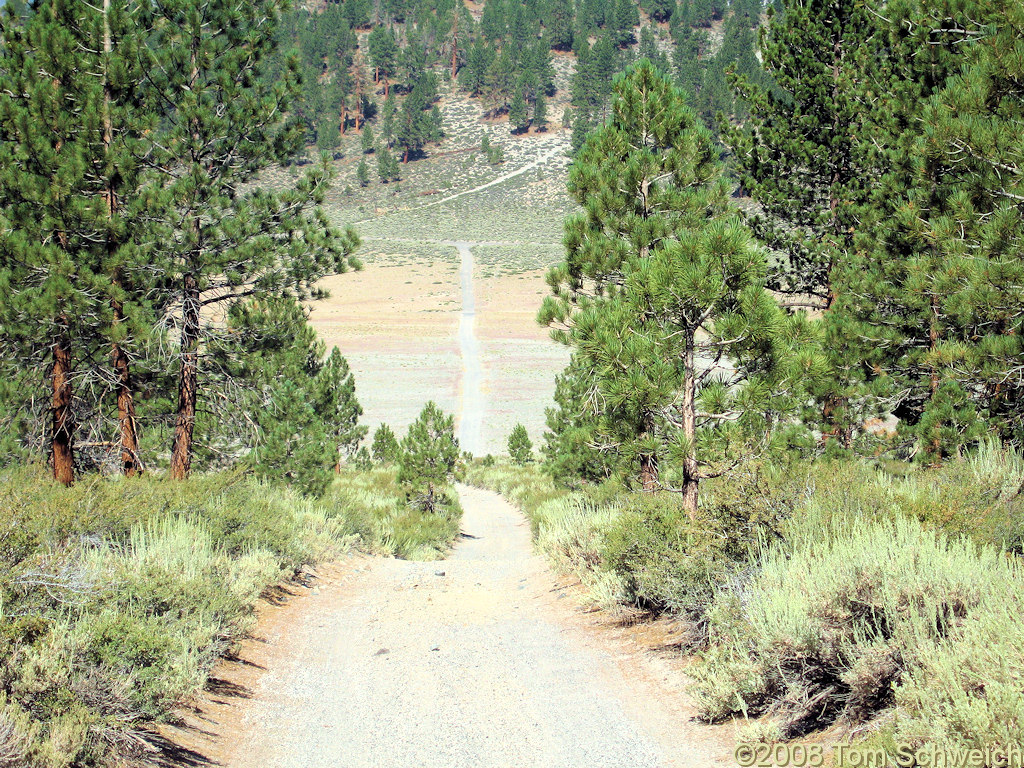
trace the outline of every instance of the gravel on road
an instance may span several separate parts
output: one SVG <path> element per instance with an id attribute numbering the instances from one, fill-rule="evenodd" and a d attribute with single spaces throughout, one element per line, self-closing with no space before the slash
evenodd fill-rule
<path id="1" fill-rule="evenodd" d="M 725 739 L 710 738 L 684 716 L 690 711 L 678 690 L 637 666 L 635 655 L 607 645 L 582 625 L 580 608 L 553 588 L 554 578 L 541 558 L 532 551 L 528 525 L 521 514 L 495 493 L 460 486 L 464 514 L 462 535 L 449 560 L 421 563 L 371 557 L 351 577 L 317 588 L 301 600 L 300 623 L 277 629 L 260 659 L 266 671 L 260 673 L 248 698 L 231 703 L 232 714 L 219 723 L 233 732 L 223 735 L 216 760 L 233 768 L 490 768 L 639 768 L 662 766 L 693 768 L 727 764 Z"/>

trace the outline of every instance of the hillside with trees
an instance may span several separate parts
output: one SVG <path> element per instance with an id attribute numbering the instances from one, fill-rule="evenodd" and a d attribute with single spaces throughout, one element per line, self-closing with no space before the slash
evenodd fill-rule
<path id="1" fill-rule="evenodd" d="M 633 0 L 592 0 L 575 4 L 568 0 L 492 1 L 475 10 L 452 0 L 402 3 L 334 2 L 297 8 L 285 14 L 278 36 L 279 52 L 275 67 L 283 69 L 289 55 L 297 58 L 302 79 L 302 93 L 297 110 L 306 128 L 306 141 L 322 150 L 336 150 L 347 131 L 359 131 L 369 119 L 388 148 L 398 147 L 404 159 L 440 139 L 443 128 L 431 108 L 438 97 L 438 79 L 456 82 L 461 91 L 480 101 L 489 117 L 508 116 L 512 131 L 543 130 L 549 119 L 548 100 L 556 94 L 555 57 L 569 61 L 573 75 L 566 88 L 572 107 L 567 117 L 580 137 L 606 117 L 613 75 L 638 58 L 647 58 L 664 71 L 673 73 L 694 107 L 716 132 L 719 113 L 733 123 L 745 117 L 745 104 L 727 86 L 730 72 L 762 82 L 756 51 L 757 31 L 765 11 L 756 0 L 715 3 L 686 0 L 637 5 Z"/>

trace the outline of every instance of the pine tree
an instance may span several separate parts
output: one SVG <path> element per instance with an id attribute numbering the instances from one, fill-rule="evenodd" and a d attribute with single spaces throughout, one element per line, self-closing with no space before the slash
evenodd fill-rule
<path id="1" fill-rule="evenodd" d="M 382 423 L 374 432 L 371 449 L 373 460 L 380 464 L 393 464 L 399 459 L 401 449 L 398 441 L 392 429 L 386 423 Z"/>
<path id="2" fill-rule="evenodd" d="M 521 88 L 515 90 L 516 91 L 509 108 L 509 123 L 513 134 L 520 133 L 527 129 L 529 124 L 526 101 Z"/>
<path id="3" fill-rule="evenodd" d="M 330 481 L 331 474 L 343 457 L 351 457 L 368 430 L 357 423 L 362 411 L 356 399 L 353 375 L 336 347 L 324 361 L 324 345 L 307 321 L 306 311 L 292 298 L 239 302 L 232 307 L 227 321 L 232 332 L 210 346 L 211 358 L 237 382 L 241 382 L 241 395 L 235 395 L 237 429 L 233 433 L 225 432 L 219 454 L 224 457 L 238 442 L 245 424 L 256 425 L 255 448 L 245 460 L 258 476 L 290 482 L 306 493 L 321 494 Z"/>
<path id="4" fill-rule="evenodd" d="M 642 5 L 650 16 L 655 20 L 660 22 L 669 21 L 676 7 L 676 0 L 647 0 Z"/>
<path id="5" fill-rule="evenodd" d="M 382 147 L 377 150 L 375 154 L 377 162 L 377 170 L 381 183 L 388 183 L 399 180 L 401 175 L 398 160 L 388 148 Z"/>
<path id="6" fill-rule="evenodd" d="M 629 463 L 645 491 L 673 486 L 662 466 L 670 455 L 680 459 L 678 489 L 691 516 L 696 514 L 700 481 L 727 472 L 732 463 L 756 451 L 767 442 L 782 413 L 789 413 L 800 400 L 781 393 L 797 389 L 800 376 L 820 368 L 808 326 L 801 316 L 789 322 L 764 287 L 765 255 L 752 241 L 731 207 L 714 140 L 685 105 L 684 95 L 648 61 L 641 61 L 616 79 L 611 122 L 591 134 L 571 169 L 569 189 L 587 211 L 566 221 L 566 261 L 548 275 L 553 291 L 541 311 L 540 322 L 555 326 L 554 337 L 572 347 L 578 371 L 595 383 L 600 410 L 592 412 L 600 442 Z M 807 345 L 799 358 L 792 352 L 798 338 Z"/>
<path id="7" fill-rule="evenodd" d="M 163 188 L 151 201 L 164 216 L 158 236 L 166 248 L 165 280 L 181 288 L 178 296 L 180 353 L 178 394 L 171 463 L 171 478 L 182 479 L 190 473 L 197 408 L 200 395 L 200 355 L 205 341 L 218 330 L 202 307 L 228 306 L 251 297 L 308 297 L 321 277 L 359 264 L 349 257 L 357 242 L 354 231 L 341 232 L 329 224 L 319 205 L 331 173 L 326 164 L 316 164 L 293 188 L 275 193 L 251 184 L 260 171 L 289 159 L 302 147 L 303 134 L 296 118 L 282 121 L 299 87 L 292 73 L 273 81 L 263 75 L 276 43 L 278 14 L 273 0 L 261 0 L 239 7 L 225 5 L 221 0 L 188 0 L 179 4 L 152 7 L 154 35 L 145 49 L 147 80 L 143 86 L 156 100 L 171 106 L 153 143 L 155 167 L 165 169 Z"/>
<path id="8" fill-rule="evenodd" d="M 526 429 L 522 424 L 517 424 L 513 429 L 508 438 L 508 451 L 513 463 L 520 466 L 524 466 L 532 460 L 532 452 L 533 446 Z"/>
<path id="9" fill-rule="evenodd" d="M 379 26 L 372 30 L 367 41 L 370 61 L 374 69 L 374 84 L 383 81 L 386 97 L 390 95 L 390 78 L 397 72 L 398 58 L 400 53 L 397 42 L 389 27 Z"/>
<path id="10" fill-rule="evenodd" d="M 545 24 L 552 48 L 563 51 L 571 50 L 573 42 L 573 9 L 571 0 L 551 0 L 545 15 Z"/>
<path id="11" fill-rule="evenodd" d="M 702 27 L 706 28 L 711 26 L 713 20 L 721 14 L 716 14 L 716 10 L 713 0 L 689 0 L 688 5 L 688 11 L 689 23 L 695 27 Z"/>
<path id="12" fill-rule="evenodd" d="M 369 167 L 364 157 L 362 158 L 357 166 L 356 175 L 360 187 L 364 187 L 368 186 L 370 180 L 369 171 Z"/>
<path id="13" fill-rule="evenodd" d="M 397 112 L 397 108 L 394 93 L 390 93 L 385 99 L 382 110 L 381 121 L 381 137 L 384 141 L 387 148 L 389 148 L 393 145 L 394 139 L 395 121 Z"/>
<path id="14" fill-rule="evenodd" d="M 487 45 L 485 41 L 478 39 L 473 44 L 469 52 L 466 67 L 459 73 L 459 80 L 462 87 L 472 96 L 478 96 L 483 92 L 486 85 L 488 71 L 495 58 L 495 50 Z"/>
<path id="15" fill-rule="evenodd" d="M 574 487 L 580 483 L 599 483 L 610 478 L 617 468 L 616 456 L 610 451 L 602 451 L 598 435 L 599 423 L 598 415 L 590 405 L 594 393 L 594 382 L 577 355 L 573 354 L 566 369 L 557 376 L 554 397 L 555 407 L 546 409 L 546 423 L 548 430 L 544 436 L 545 443 L 543 448 L 545 469 L 559 484 Z"/>
<path id="16" fill-rule="evenodd" d="M 708 42 L 708 36 L 705 30 L 685 26 L 680 27 L 679 31 L 674 37 L 676 45 L 674 56 L 674 61 L 677 73 L 677 83 L 686 94 L 690 105 L 696 107 L 704 81 L 705 63 L 702 58 L 703 54 Z"/>
<path id="17" fill-rule="evenodd" d="M 324 109 L 315 116 L 314 128 L 316 137 L 315 142 L 317 148 L 323 152 L 332 152 L 340 146 L 341 140 L 341 132 L 336 110 L 337 104 L 328 102 Z"/>
<path id="18" fill-rule="evenodd" d="M 92 312 L 94 303 L 81 289 L 92 264 L 79 259 L 63 213 L 68 198 L 85 194 L 84 164 L 75 161 L 88 151 L 76 139 L 77 127 L 74 110 L 68 108 L 75 94 L 87 88 L 79 82 L 85 76 L 70 53 L 79 48 L 65 14 L 74 14 L 76 7 L 44 5 L 22 27 L 19 19 L 8 13 L 3 20 L 2 71 L 4 78 L 2 93 L 3 161 L 0 188 L 3 205 L 3 247 L 0 251 L 0 284 L 4 292 L 0 324 L 8 346 L 19 358 L 43 366 L 43 354 L 49 355 L 50 405 L 49 452 L 55 480 L 69 486 L 74 480 L 74 417 L 72 406 L 74 368 L 81 353 L 74 344 L 93 330 L 81 322 Z M 46 72 L 47 77 L 35 77 L 35 72 Z"/>
<path id="19" fill-rule="evenodd" d="M 361 137 L 361 148 L 363 153 L 366 154 L 371 153 L 374 149 L 374 135 L 371 126 L 368 124 L 364 126 Z"/>
<path id="20" fill-rule="evenodd" d="M 338 348 L 334 347 L 313 378 L 310 388 L 311 392 L 310 402 L 317 416 L 324 422 L 328 438 L 338 457 L 338 463 L 353 456 L 369 429 L 358 423 L 363 411 L 356 398 L 354 377 L 346 360 Z"/>
<path id="21" fill-rule="evenodd" d="M 480 30 L 485 38 L 492 42 L 500 39 L 505 33 L 507 26 L 505 4 L 498 2 L 492 2 L 484 5 L 480 21 Z"/>
<path id="22" fill-rule="evenodd" d="M 617 46 L 622 47 L 635 42 L 634 29 L 640 22 L 637 4 L 635 0 L 615 0 L 609 25 L 613 41 Z"/>
<path id="23" fill-rule="evenodd" d="M 102 182 L 101 196 L 107 209 L 100 213 L 107 227 L 103 237 L 103 273 L 109 277 L 111 318 L 107 334 L 111 342 L 111 356 L 115 379 L 121 472 L 128 477 L 143 471 L 137 422 L 131 358 L 132 346 L 149 332 L 154 312 L 147 295 L 152 283 L 146 274 L 148 257 L 144 221 L 148 213 L 140 204 L 146 180 L 137 150 L 143 136 L 155 126 L 156 118 L 135 88 L 143 73 L 135 49 L 140 33 L 127 12 L 128 7 L 105 0 L 100 7 L 99 19 L 93 16 L 93 38 L 100 38 L 102 151 L 93 158 L 92 171 Z"/>
<path id="24" fill-rule="evenodd" d="M 506 51 L 502 51 L 492 62 L 487 71 L 485 78 L 485 100 L 489 106 L 489 110 L 492 115 L 497 115 L 504 111 L 508 105 L 510 96 L 514 88 L 514 79 L 513 74 L 514 68 L 512 60 Z"/>
<path id="25" fill-rule="evenodd" d="M 131 17 L 131 6 L 122 0 L 107 0 L 99 5 L 65 0 L 43 4 L 25 17 L 7 12 L 0 29 L 3 82 L 0 115 L 5 173 L 0 174 L 0 198 L 3 202 L 0 280 L 6 298 L 0 307 L 0 338 L 16 357 L 41 366 L 44 354 L 51 357 L 50 459 L 56 480 L 68 485 L 74 480 L 74 380 L 87 375 L 94 382 L 112 380 L 117 402 L 120 470 L 130 475 L 141 471 L 130 354 L 153 320 L 148 246 L 152 241 L 143 225 L 151 213 L 140 204 L 144 186 L 139 138 L 156 123 L 136 86 L 141 72 L 136 50 L 146 34 Z M 98 345 L 107 345 L 113 369 L 108 377 L 93 368 L 77 370 L 78 363 L 98 357 Z"/>
<path id="26" fill-rule="evenodd" d="M 547 102 L 543 93 L 539 93 L 536 97 L 534 103 L 534 112 L 532 122 L 533 126 L 539 133 L 547 130 L 548 123 L 547 114 Z"/>
<path id="27" fill-rule="evenodd" d="M 399 482 L 406 488 L 409 499 L 425 511 L 434 512 L 440 500 L 439 491 L 453 479 L 459 458 L 459 445 L 454 433 L 454 417 L 444 414 L 433 401 L 426 403 L 418 418 L 410 425 L 407 435 L 401 442 L 402 452 L 399 458 Z"/>
<path id="28" fill-rule="evenodd" d="M 909 0 L 887 10 L 888 23 L 877 37 L 885 55 L 870 60 L 863 77 L 880 102 L 865 133 L 878 179 L 868 204 L 858 210 L 860 225 L 853 257 L 842 277 L 837 303 L 841 316 L 849 322 L 871 389 L 901 422 L 901 431 L 916 452 L 934 462 L 956 453 L 978 436 L 963 424 L 973 411 L 1002 438 L 1022 440 L 1021 390 L 1019 371 L 1022 306 L 1020 244 L 1023 237 L 1020 201 L 1024 194 L 1020 163 L 1008 161 L 1024 121 L 1019 57 L 1021 8 L 1014 2 L 928 3 Z"/>
<path id="29" fill-rule="evenodd" d="M 523 76 L 527 78 L 531 84 L 533 93 L 551 96 L 556 92 L 555 80 L 556 76 L 552 59 L 550 44 L 546 37 L 542 37 L 524 53 L 522 65 L 524 69 Z"/>
<path id="30" fill-rule="evenodd" d="M 864 133 L 857 58 L 875 30 L 870 12 L 856 0 L 787 0 L 783 12 L 772 17 L 761 38 L 761 54 L 772 84 L 761 84 L 758 77 L 738 75 L 734 82 L 739 96 L 749 105 L 749 117 L 743 125 L 727 132 L 725 139 L 734 149 L 741 185 L 758 204 L 758 212 L 749 219 L 756 235 L 779 255 L 780 270 L 768 280 L 774 290 L 794 295 L 790 303 L 807 301 L 816 308 L 828 311 L 835 299 L 836 266 L 847 262 L 858 218 L 856 209 L 871 174 L 865 166 L 857 145 Z M 848 448 L 856 421 L 848 382 L 861 360 L 854 355 L 839 318 L 829 318 L 830 353 L 837 376 L 830 378 L 816 395 L 821 407 L 822 429 L 826 436 L 837 435 Z"/>
<path id="31" fill-rule="evenodd" d="M 441 137 L 440 114 L 432 109 L 433 102 L 437 99 L 437 85 L 435 76 L 428 72 L 419 78 L 402 104 L 396 128 L 397 145 L 403 148 L 403 163 L 407 163 L 411 155 L 419 154 L 427 143 L 438 141 Z"/>
<path id="32" fill-rule="evenodd" d="M 571 152 L 574 156 L 582 149 L 591 130 L 591 125 L 586 112 L 578 109 L 576 112 L 572 122 L 572 131 L 570 143 Z"/>

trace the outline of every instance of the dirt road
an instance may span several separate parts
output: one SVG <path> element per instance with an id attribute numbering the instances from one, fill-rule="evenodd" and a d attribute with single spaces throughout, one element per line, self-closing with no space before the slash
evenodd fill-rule
<path id="1" fill-rule="evenodd" d="M 474 262 L 470 244 L 465 242 L 454 242 L 460 256 L 460 286 L 462 302 L 459 329 L 459 340 L 462 363 L 461 396 L 458 437 L 460 448 L 473 454 L 482 453 L 481 435 L 484 413 L 484 401 L 482 387 L 483 375 L 479 347 L 475 329 Z"/>
<path id="2" fill-rule="evenodd" d="M 675 682 L 640 652 L 608 641 L 605 633 L 588 628 L 579 609 L 552 588 L 556 580 L 531 549 L 528 528 L 521 515 L 494 493 L 462 487 L 465 532 L 450 559 L 432 564 L 370 558 L 350 577 L 314 590 L 289 617 L 264 636 L 257 657 L 266 671 L 257 673 L 250 692 L 226 703 L 227 709 L 207 713 L 204 727 L 215 744 L 203 752 L 231 768 L 401 768 L 576 767 L 580 768 L 670 766 L 693 768 L 727 764 L 727 739 L 713 739 L 688 720 L 689 709 Z"/>

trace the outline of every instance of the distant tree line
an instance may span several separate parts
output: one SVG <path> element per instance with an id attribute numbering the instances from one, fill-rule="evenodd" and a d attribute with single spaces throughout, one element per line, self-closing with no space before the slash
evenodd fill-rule
<path id="1" fill-rule="evenodd" d="M 686 92 L 688 102 L 716 132 L 719 114 L 734 124 L 745 117 L 744 101 L 727 85 L 730 71 L 755 80 L 762 76 L 755 54 L 757 30 L 765 14 L 761 0 L 600 0 L 488 0 L 477 19 L 457 0 L 416 0 L 407 3 L 331 2 L 314 12 L 303 7 L 286 13 L 278 35 L 281 44 L 275 67 L 283 68 L 289 55 L 297 58 L 303 87 L 296 105 L 306 127 L 306 141 L 324 150 L 335 150 L 346 130 L 360 130 L 367 120 L 388 121 L 380 106 L 395 94 L 412 94 L 428 75 L 442 73 L 474 98 L 480 98 L 489 116 L 508 115 L 513 132 L 547 129 L 549 100 L 555 93 L 554 54 L 571 52 L 576 59 L 572 86 L 574 148 L 579 149 L 587 133 L 605 121 L 613 76 L 637 58 L 646 58 L 673 77 Z M 414 111 L 422 125 L 398 133 L 395 126 L 378 125 L 378 139 L 406 159 L 441 137 L 441 124 L 421 100 Z M 398 102 L 392 103 L 391 113 L 399 112 Z"/>

